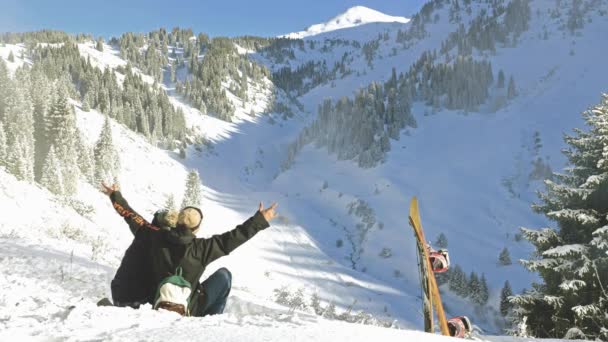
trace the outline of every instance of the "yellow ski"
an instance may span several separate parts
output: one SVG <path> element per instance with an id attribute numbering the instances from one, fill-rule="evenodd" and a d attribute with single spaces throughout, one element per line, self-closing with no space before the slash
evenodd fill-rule
<path id="1" fill-rule="evenodd" d="M 425 317 L 425 331 L 429 332 L 433 332 L 433 315 L 432 306 L 434 305 L 437 315 L 441 334 L 445 336 L 450 336 L 449 330 L 438 287 L 430 260 L 428 251 L 426 247 L 426 241 L 421 223 L 417 198 L 413 197 L 410 204 L 409 215 L 409 220 L 410 224 L 414 230 L 417 241 L 420 256 L 423 288 L 427 298 L 423 298 L 423 306 Z"/>

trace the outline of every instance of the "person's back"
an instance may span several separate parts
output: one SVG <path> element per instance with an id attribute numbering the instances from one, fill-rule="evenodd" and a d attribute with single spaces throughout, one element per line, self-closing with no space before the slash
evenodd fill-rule
<path id="1" fill-rule="evenodd" d="M 198 284 L 206 266 L 218 258 L 227 255 L 252 237 L 258 232 L 270 226 L 263 212 L 262 206 L 252 217 L 234 229 L 225 233 L 207 238 L 196 238 L 195 234 L 198 230 L 202 221 L 202 212 L 197 208 L 189 207 L 181 210 L 176 228 L 159 234 L 154 234 L 151 239 L 150 256 L 155 282 L 159 283 L 165 278 L 175 273 L 179 266 L 183 271 L 182 276 L 192 284 Z M 199 286 L 193 304 L 191 316 L 201 316 L 222 312 L 230 290 L 231 274 L 227 269 L 220 269 Z M 274 206 L 266 210 L 272 210 L 273 212 L 269 219 L 274 217 Z"/>
<path id="2" fill-rule="evenodd" d="M 127 249 L 119 267 L 111 283 L 112 300 L 116 306 L 128 306 L 136 308 L 141 304 L 148 303 L 152 304 L 156 289 L 154 282 L 152 267 L 149 258 L 149 242 L 145 234 L 138 234 L 133 230 L 134 238 L 131 244 Z M 169 230 L 177 224 L 177 213 L 169 210 L 160 210 L 155 213 L 151 224 L 165 230 Z"/>
<path id="3" fill-rule="evenodd" d="M 147 255 L 145 242 L 139 239 L 135 239 L 127 249 L 119 267 L 114 277 L 111 282 L 111 288 L 112 298 L 114 305 L 121 306 L 130 306 L 136 308 L 141 304 L 150 302 L 155 289 L 151 285 L 153 281 L 152 270 L 149 264 L 145 259 L 146 254 Z"/>
<path id="4" fill-rule="evenodd" d="M 165 230 L 148 222 L 130 207 L 127 201 L 123 198 L 116 185 L 109 187 L 102 183 L 102 191 L 109 196 L 115 211 L 124 218 L 137 240 L 141 239 L 142 245 L 134 241 L 133 248 L 129 253 L 144 251 L 142 258 L 140 254 L 137 260 L 148 260 L 151 271 L 150 281 L 145 283 L 151 287 L 144 286 L 143 296 L 150 300 L 149 292 L 152 287 L 159 290 L 162 281 L 168 277 L 175 275 L 179 266 L 179 275 L 196 288 L 194 295 L 191 300 L 190 315 L 199 316 L 222 313 L 231 287 L 231 273 L 225 268 L 219 269 L 202 283 L 198 283 L 207 265 L 218 258 L 227 255 L 262 230 L 269 227 L 269 221 L 276 217 L 276 203 L 265 209 L 261 202 L 255 215 L 232 230 L 222 234 L 203 239 L 195 237 L 203 218 L 202 212 L 198 208 L 186 207 L 178 215 L 176 229 Z M 136 266 L 136 261 L 132 264 L 123 260 L 127 268 Z M 155 309 L 158 303 L 153 302 Z M 155 289 L 155 298 L 157 293 Z"/>

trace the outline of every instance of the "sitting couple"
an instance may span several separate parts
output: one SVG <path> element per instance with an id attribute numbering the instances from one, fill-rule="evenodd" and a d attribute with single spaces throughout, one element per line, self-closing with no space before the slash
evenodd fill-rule
<path id="1" fill-rule="evenodd" d="M 261 202 L 258 210 L 253 216 L 232 230 L 207 238 L 197 238 L 196 234 L 200 227 L 203 217 L 201 210 L 195 207 L 187 207 L 178 212 L 167 210 L 157 211 L 151 223 L 135 212 L 123 197 L 116 185 L 108 186 L 102 183 L 102 190 L 110 199 L 114 208 L 125 220 L 134 236 L 133 242 L 128 248 L 114 278 L 111 283 L 111 289 L 114 305 L 137 308 L 142 304 L 149 303 L 153 305 L 160 283 L 179 269 L 183 278 L 192 285 L 193 292 L 190 298 L 187 313 L 192 316 L 203 316 L 223 313 L 231 287 L 232 274 L 224 267 L 218 270 L 200 284 L 200 279 L 207 265 L 219 258 L 228 254 L 262 230 L 268 227 L 271 220 L 276 217 L 276 203 L 265 209 Z"/>

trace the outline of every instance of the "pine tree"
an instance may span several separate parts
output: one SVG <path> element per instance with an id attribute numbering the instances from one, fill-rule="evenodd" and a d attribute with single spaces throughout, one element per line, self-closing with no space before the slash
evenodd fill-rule
<path id="1" fill-rule="evenodd" d="M 63 180 L 62 167 L 59 160 L 56 155 L 54 148 L 54 146 L 51 146 L 42 170 L 42 174 L 40 184 L 47 188 L 48 190 L 57 195 L 64 195 L 65 192 L 63 184 Z"/>
<path id="2" fill-rule="evenodd" d="M 502 69 L 500 70 L 499 71 L 497 83 L 497 87 L 500 88 L 504 88 L 505 84 L 505 78 L 503 70 Z"/>
<path id="3" fill-rule="evenodd" d="M 500 252 L 498 259 L 500 265 L 504 266 L 511 265 L 512 263 L 509 251 L 506 247 Z"/>
<path id="4" fill-rule="evenodd" d="M 336 305 L 332 302 L 330 303 L 329 303 L 323 312 L 322 317 L 328 319 L 334 319 L 337 317 L 336 310 Z"/>
<path id="5" fill-rule="evenodd" d="M 83 98 L 81 109 L 85 112 L 89 112 L 91 109 L 89 101 L 89 97 L 85 95 L 84 100 Z"/>
<path id="6" fill-rule="evenodd" d="M 439 273 L 435 274 L 436 281 L 438 286 L 441 286 L 448 283 L 450 278 L 449 277 L 449 272 L 444 272 L 446 273 Z"/>
<path id="7" fill-rule="evenodd" d="M 176 67 L 175 63 L 172 63 L 170 66 L 170 82 L 174 83 L 175 81 L 176 83 Z"/>
<path id="8" fill-rule="evenodd" d="M 110 120 L 107 115 L 99 138 L 94 148 L 95 170 L 94 172 L 95 176 L 95 182 L 98 183 L 102 182 L 111 183 L 117 179 L 120 167 L 120 163 L 117 151 L 115 149 L 112 140 L 112 134 Z"/>
<path id="9" fill-rule="evenodd" d="M 451 290 L 457 294 L 462 297 L 468 297 L 468 282 L 467 277 L 460 265 L 456 265 L 450 270 L 449 279 L 449 286 L 450 290 Z"/>
<path id="10" fill-rule="evenodd" d="M 8 153 L 8 170 L 19 179 L 30 182 L 34 182 L 34 160 L 35 156 L 33 108 L 31 97 L 29 96 L 30 80 L 29 75 L 24 68 L 18 68 L 15 74 L 15 80 L 9 83 L 9 93 L 7 94 L 5 112 L 7 140 L 7 146 L 10 146 Z"/>
<path id="11" fill-rule="evenodd" d="M 175 203 L 175 198 L 173 194 L 168 194 L 164 205 L 163 208 L 167 210 L 176 210 L 177 208 L 176 201 Z"/>
<path id="12" fill-rule="evenodd" d="M 436 241 L 435 244 L 438 248 L 440 248 L 444 249 L 448 247 L 448 242 L 447 238 L 444 233 L 440 233 L 440 235 L 438 236 Z"/>
<path id="13" fill-rule="evenodd" d="M 608 297 L 605 286 L 608 282 L 608 226 L 606 192 L 608 188 L 608 142 L 605 135 L 608 130 L 608 95 L 604 94 L 600 104 L 582 114 L 589 130 L 576 129 L 573 135 L 566 136 L 565 140 L 569 147 L 563 151 L 571 165 L 561 174 L 554 174 L 554 180 L 547 180 L 545 193 L 539 193 L 541 202 L 533 206 L 534 210 L 541 213 L 557 224 L 557 228 L 522 229 L 523 236 L 533 244 L 536 250 L 532 259 L 522 262 L 526 268 L 539 274 L 542 283 L 534 284 L 532 289 L 513 298 L 516 324 L 526 319 L 527 333 L 535 336 L 561 338 L 565 336 L 584 335 L 586 339 L 608 340 L 608 318 L 605 314 L 608 310 Z"/>
<path id="14" fill-rule="evenodd" d="M 101 52 L 105 51 L 104 50 L 103 43 L 103 37 L 102 39 L 101 37 L 97 39 L 96 44 L 96 49 Z"/>
<path id="15" fill-rule="evenodd" d="M 480 281 L 480 290 L 477 303 L 480 305 L 484 305 L 487 304 L 489 297 L 489 290 L 486 277 L 485 278 L 485 274 L 482 273 L 482 275 Z"/>
<path id="16" fill-rule="evenodd" d="M 500 311 L 503 317 L 506 317 L 510 310 L 512 306 L 512 305 L 509 301 L 509 297 L 513 295 L 513 293 L 509 282 L 508 279 L 505 283 L 503 288 L 501 292 L 500 303 Z"/>
<path id="17" fill-rule="evenodd" d="M 77 132 L 75 114 L 72 107 L 68 102 L 66 90 L 62 87 L 58 86 L 56 91 L 55 100 L 46 118 L 46 136 L 48 144 L 55 147 L 56 156 L 61 166 L 62 170 L 63 187 L 66 195 L 70 195 L 76 193 L 79 173 L 77 147 Z"/>
<path id="18" fill-rule="evenodd" d="M 311 296 L 310 305 L 310 306 L 314 311 L 316 315 L 322 315 L 324 310 L 323 309 L 321 305 L 321 302 L 318 294 L 316 292 Z"/>
<path id="19" fill-rule="evenodd" d="M 516 95 L 517 97 L 517 93 L 514 80 L 512 76 L 511 76 L 509 80 L 507 95 L 508 99 L 513 99 Z"/>
<path id="20" fill-rule="evenodd" d="M 469 277 L 468 288 L 469 296 L 471 300 L 475 303 L 479 303 L 480 299 L 481 291 L 481 284 L 478 276 L 476 272 L 472 271 Z"/>
<path id="21" fill-rule="evenodd" d="M 93 151 L 84 143 L 83 137 L 79 134 L 77 134 L 76 147 L 76 151 L 78 159 L 78 167 L 80 172 L 89 183 L 95 186 L 99 185 L 95 183 L 95 173 L 94 175 L 95 164 L 93 155 Z"/>
<path id="22" fill-rule="evenodd" d="M 182 208 L 189 206 L 200 207 L 201 203 L 201 188 L 200 179 L 198 171 L 193 169 L 189 172 L 186 183 L 186 187 L 184 195 L 184 198 L 182 202 Z"/>
<path id="23" fill-rule="evenodd" d="M 46 116 L 53 101 L 53 96 L 51 82 L 47 77 L 42 66 L 35 63 L 31 71 L 31 89 L 30 93 L 32 97 L 33 105 L 34 130 L 35 146 L 35 179 L 40 180 L 43 166 L 46 160 L 46 156 L 49 148 L 49 144 L 45 137 L 46 135 Z"/>
<path id="24" fill-rule="evenodd" d="M 8 58 L 8 61 L 12 63 L 16 62 L 15 61 L 15 58 L 13 52 L 14 51 L 10 51 Z"/>
<path id="25" fill-rule="evenodd" d="M 0 58 L 0 121 L 5 121 L 5 112 L 7 97 L 9 94 L 8 88 L 11 86 L 11 81 L 8 74 L 8 70 L 6 64 L 4 60 Z"/>
<path id="26" fill-rule="evenodd" d="M 3 167 L 7 167 L 8 165 L 8 154 L 7 139 L 6 134 L 4 129 L 4 125 L 0 120 L 0 168 Z"/>

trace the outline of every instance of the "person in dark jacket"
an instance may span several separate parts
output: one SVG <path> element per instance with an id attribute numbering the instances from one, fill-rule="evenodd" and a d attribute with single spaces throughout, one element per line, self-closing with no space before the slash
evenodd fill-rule
<path id="1" fill-rule="evenodd" d="M 144 234 L 137 234 L 139 225 L 130 218 L 124 218 L 134 236 L 133 241 L 126 251 L 119 267 L 111 283 L 111 289 L 113 305 L 124 307 L 126 306 L 138 309 L 140 305 L 147 303 L 152 304 L 155 295 L 156 287 L 153 283 L 153 277 L 151 265 L 148 259 L 148 247 L 143 237 Z M 169 229 L 176 226 L 178 215 L 177 211 L 169 210 L 160 210 L 155 213 L 151 224 L 162 229 Z M 108 187 L 102 183 L 102 191 L 108 195 L 118 190 L 116 186 Z"/>
<path id="2" fill-rule="evenodd" d="M 183 272 L 182 276 L 192 284 L 199 284 L 192 302 L 190 315 L 195 316 L 202 316 L 222 313 L 224 309 L 231 287 L 232 275 L 227 269 L 221 268 L 200 284 L 200 279 L 207 265 L 219 258 L 228 254 L 253 237 L 260 231 L 269 227 L 269 221 L 276 217 L 276 203 L 265 209 L 261 202 L 258 210 L 252 217 L 228 232 L 207 238 L 198 238 L 194 235 L 198 232 L 204 216 L 199 208 L 187 207 L 180 211 L 175 229 L 164 230 L 150 223 L 134 211 L 118 190 L 116 186 L 108 187 L 104 185 L 104 191 L 110 198 L 115 209 L 127 222 L 137 238 L 141 240 L 147 252 L 147 259 L 151 268 L 151 282 L 155 288 L 164 278 L 173 274 L 178 267 L 182 268 Z"/>

